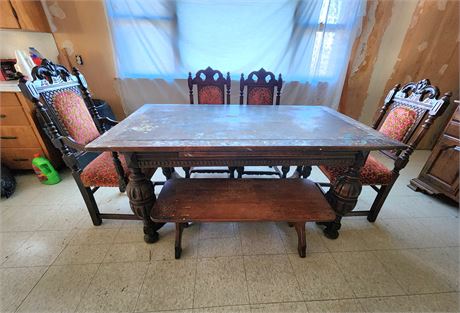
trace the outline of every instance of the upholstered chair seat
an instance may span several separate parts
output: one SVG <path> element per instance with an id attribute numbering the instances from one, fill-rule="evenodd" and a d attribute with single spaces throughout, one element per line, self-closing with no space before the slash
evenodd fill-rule
<path id="1" fill-rule="evenodd" d="M 385 185 L 390 183 L 393 175 L 391 170 L 389 169 L 379 161 L 373 157 L 369 156 L 365 164 L 361 169 L 359 178 L 363 185 Z M 347 167 L 337 167 L 319 166 L 322 171 L 328 178 L 333 185 L 339 177 L 344 175 L 347 170 Z"/>
<path id="2" fill-rule="evenodd" d="M 417 118 L 417 114 L 414 110 L 404 107 L 396 107 L 389 112 L 379 131 L 389 137 L 396 140 L 402 141 L 409 130 L 414 124 Z M 371 156 L 369 156 L 365 164 L 360 171 L 360 180 L 363 185 L 385 185 L 390 184 L 392 177 L 392 172 L 380 162 Z M 330 179 L 331 183 L 335 183 L 336 179 L 346 173 L 347 167 L 333 167 L 321 166 L 320 168 L 326 176 Z"/>
<path id="3" fill-rule="evenodd" d="M 370 155 L 359 173 L 359 179 L 363 185 L 368 185 L 378 193 L 372 204 L 370 210 L 354 211 L 349 215 L 358 216 L 367 216 L 368 221 L 375 222 L 380 211 L 400 172 L 409 162 L 409 158 L 433 123 L 448 107 L 452 93 L 446 93 L 442 98 L 437 87 L 431 85 L 427 78 L 418 82 L 410 82 L 401 87 L 399 84 L 389 91 L 381 108 L 372 126 L 376 130 L 388 137 L 407 144 L 407 148 L 402 150 L 380 151 L 385 156 L 393 160 L 394 166 L 391 170 Z M 322 186 L 329 186 L 334 183 L 348 171 L 347 167 L 338 167 L 320 166 L 321 171 L 329 178 L 330 183 L 321 183 Z"/>
<path id="4" fill-rule="evenodd" d="M 102 187 L 119 187 L 119 177 L 115 167 L 111 152 L 103 152 L 97 157 L 88 164 L 83 170 L 80 177 L 85 187 L 99 186 Z M 125 178 L 128 179 L 129 173 L 129 169 L 123 155 L 120 155 L 119 158 L 125 174 Z"/>

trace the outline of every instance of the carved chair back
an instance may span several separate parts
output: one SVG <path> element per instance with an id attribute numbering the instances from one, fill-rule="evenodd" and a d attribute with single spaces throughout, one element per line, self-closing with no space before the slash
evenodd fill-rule
<path id="1" fill-rule="evenodd" d="M 74 67 L 74 76 L 64 67 L 44 59 L 40 66 L 33 67 L 32 74 L 32 81 L 26 80 L 23 76 L 20 80 L 19 86 L 23 94 L 35 104 L 37 117 L 44 125 L 44 130 L 55 146 L 60 150 L 67 165 L 72 168 L 79 167 L 78 160 L 87 154 L 81 149 L 88 143 L 98 137 L 105 131 L 104 126 L 98 121 L 99 115 L 89 93 L 86 81 L 81 73 Z"/>
<path id="2" fill-rule="evenodd" d="M 254 71 L 249 74 L 247 79 L 244 78 L 244 74 L 241 74 L 240 85 L 240 104 L 243 104 L 244 99 L 244 87 L 247 86 L 247 104 L 252 105 L 273 105 L 273 104 L 275 98 L 274 94 L 276 86 L 277 89 L 276 98 L 275 104 L 279 106 L 280 100 L 280 96 L 283 80 L 280 73 L 277 80 L 272 72 L 267 72 L 262 68 L 258 71 Z"/>
<path id="3" fill-rule="evenodd" d="M 231 83 L 230 74 L 227 72 L 225 79 L 221 72 L 208 67 L 203 70 L 199 70 L 193 79 L 191 72 L 189 72 L 188 81 L 190 103 L 194 105 L 193 86 L 197 85 L 198 104 L 225 104 L 225 97 L 227 105 L 230 101 L 230 93 Z"/>
<path id="4" fill-rule="evenodd" d="M 451 93 L 449 92 L 439 99 L 440 94 L 439 90 L 436 86 L 432 86 L 428 79 L 424 79 L 418 82 L 411 82 L 406 84 L 402 87 L 398 84 L 388 93 L 372 127 L 392 138 L 408 144 L 408 148 L 402 151 L 380 151 L 389 157 L 397 161 L 396 167 L 400 169 L 404 167 L 408 162 L 408 158 L 426 133 L 436 118 L 440 116 L 446 109 L 450 102 Z"/>

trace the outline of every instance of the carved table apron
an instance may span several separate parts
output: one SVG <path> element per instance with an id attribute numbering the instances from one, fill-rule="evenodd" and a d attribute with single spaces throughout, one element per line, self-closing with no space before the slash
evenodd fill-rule
<path id="1" fill-rule="evenodd" d="M 133 212 L 144 220 L 144 238 L 146 242 L 155 242 L 158 238 L 157 230 L 164 225 L 150 221 L 150 212 L 156 199 L 152 181 L 143 174 L 159 167 L 164 169 L 167 176 L 172 174 L 170 169 L 174 167 L 215 166 L 238 166 L 273 165 L 294 166 L 333 165 L 348 166 L 349 170 L 337 180 L 325 195 L 337 214 L 336 220 L 328 224 L 324 231 L 326 236 L 333 239 L 337 238 L 342 216 L 354 209 L 361 190 L 359 171 L 363 165 L 370 151 L 404 148 L 404 144 L 386 137 L 373 129 L 326 107 L 318 106 L 285 105 L 273 106 L 216 105 L 146 104 L 109 131 L 86 146 L 88 151 L 114 151 L 123 153 L 131 171 L 130 180 L 126 189 Z"/>

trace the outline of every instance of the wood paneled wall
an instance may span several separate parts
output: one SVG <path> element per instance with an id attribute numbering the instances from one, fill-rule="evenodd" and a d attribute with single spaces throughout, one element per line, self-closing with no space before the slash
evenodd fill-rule
<path id="1" fill-rule="evenodd" d="M 382 104 L 387 93 L 395 84 L 421 80 L 427 78 L 443 92 L 452 91 L 454 100 L 459 98 L 459 1 L 453 0 L 448 1 L 434 0 L 406 0 L 417 1 L 415 9 L 410 19 L 409 28 L 397 28 L 403 37 L 402 44 L 398 45 L 393 41 L 387 41 L 387 47 L 383 42 L 383 38 L 392 28 L 399 26 L 400 20 L 394 17 L 396 6 L 398 0 L 367 0 L 367 13 L 364 18 L 361 35 L 356 39 L 339 108 L 340 111 L 352 117 L 369 123 L 368 116 L 372 116 Z M 383 80 L 384 87 L 379 94 L 371 94 L 372 79 L 384 74 L 379 71 L 382 67 L 374 67 L 379 58 L 385 58 L 384 51 L 389 49 L 399 51 L 394 63 L 389 62 L 383 65 L 391 66 L 391 75 Z M 418 147 L 422 149 L 431 149 L 456 105 L 452 105 L 450 109 L 435 124 Z"/>
<path id="2" fill-rule="evenodd" d="M 390 22 L 393 6 L 393 0 L 381 1 L 371 0 L 367 2 L 366 13 L 363 19 L 362 32 L 355 41 L 352 52 L 340 103 L 339 104 L 339 111 L 355 119 L 359 119 L 366 97 L 374 67 L 381 44 L 383 35 Z"/>
<path id="3" fill-rule="evenodd" d="M 391 77 L 388 80 L 384 90 L 390 90 L 396 83 L 411 81 L 416 81 L 426 78 L 430 79 L 432 84 L 438 86 L 442 93 L 450 91 L 454 94 L 452 100 L 459 99 L 459 8 L 460 2 L 456 0 L 446 1 L 420 0 L 412 18 L 411 24 L 407 32 Z M 452 101 L 450 108 L 441 118 L 436 121 L 431 130 L 421 143 L 420 148 L 432 148 L 445 125 L 454 111 L 456 106 Z M 383 104 L 384 94 L 378 102 Z"/>
<path id="4" fill-rule="evenodd" d="M 125 117 L 122 107 L 121 100 L 115 87 L 115 81 L 116 71 L 114 61 L 114 54 L 111 42 L 111 38 L 103 0 L 62 0 L 54 1 L 48 0 L 46 3 L 50 9 L 51 13 L 55 12 L 53 19 L 56 29 L 53 33 L 58 47 L 62 54 L 61 62 L 64 64 L 68 63 L 64 55 L 63 49 L 67 48 L 71 65 L 78 67 L 85 76 L 87 80 L 94 98 L 100 98 L 106 100 L 111 106 L 118 119 L 121 119 Z M 82 55 L 84 65 L 77 65 L 75 62 L 75 55 Z"/>

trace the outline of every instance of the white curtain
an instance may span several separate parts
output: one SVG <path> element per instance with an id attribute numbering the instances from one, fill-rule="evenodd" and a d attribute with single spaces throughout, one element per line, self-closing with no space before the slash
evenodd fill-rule
<path id="1" fill-rule="evenodd" d="M 223 72 L 230 72 L 232 77 L 232 102 L 238 103 L 240 73 L 247 74 L 262 67 L 277 74 L 281 73 L 284 81 L 281 104 L 324 105 L 337 109 L 353 42 L 359 31 L 365 4 L 365 0 L 219 0 L 215 1 L 197 0 L 162 0 L 152 1 L 130 0 L 105 0 L 111 28 L 118 74 L 118 87 L 124 103 L 125 112 L 129 114 L 145 103 L 188 103 L 187 74 L 210 66 Z"/>

